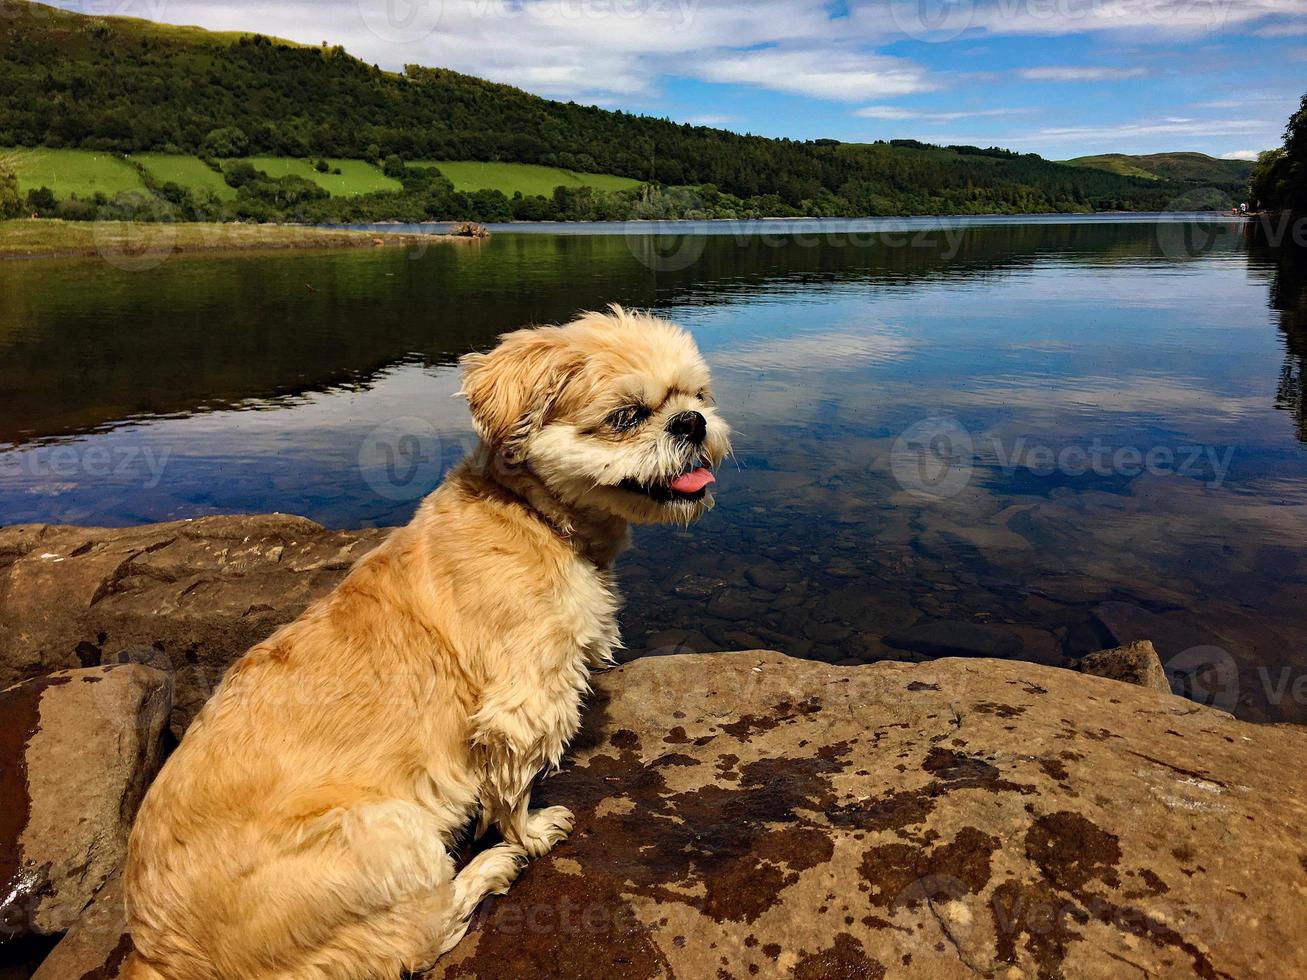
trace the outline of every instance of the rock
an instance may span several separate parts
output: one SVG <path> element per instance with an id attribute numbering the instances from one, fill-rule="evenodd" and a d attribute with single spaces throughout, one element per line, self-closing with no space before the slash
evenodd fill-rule
<path id="1" fill-rule="evenodd" d="M 180 736 L 232 661 L 279 626 L 293 619 L 313 600 L 331 590 L 357 558 L 385 538 L 386 530 L 330 531 L 301 517 L 267 516 L 217 517 L 131 528 L 101 529 L 41 525 L 0 528 L 0 687 L 58 670 L 115 661 L 122 650 L 144 646 L 163 652 L 176 670 L 174 732 Z"/>
<path id="2" fill-rule="evenodd" d="M 890 646 L 936 656 L 1012 657 L 1022 650 L 1022 641 L 1010 632 L 994 625 L 942 620 L 930 620 L 886 636 L 883 640 Z"/>
<path id="3" fill-rule="evenodd" d="M 1171 688 L 1160 659 L 1151 642 L 1145 640 L 1112 649 L 1099 651 L 1088 655 L 1079 661 L 1076 668 L 1081 672 L 1128 683 L 1165 693 L 1171 693 Z"/>
<path id="4" fill-rule="evenodd" d="M 996 659 L 833 667 L 766 652 L 650 658 L 599 676 L 585 726 L 561 772 L 541 783 L 533 803 L 569 805 L 578 819 L 571 837 L 530 865 L 505 896 L 483 905 L 466 940 L 438 963 L 430 978 L 622 978 L 819 977 L 1121 976 L 1123 968 L 1158 977 L 1296 975 L 1307 973 L 1301 923 L 1307 915 L 1307 859 L 1300 839 L 1307 773 L 1291 762 L 1307 751 L 1307 733 L 1291 726 L 1254 726 L 1176 697 L 1088 675 Z"/>
<path id="5" fill-rule="evenodd" d="M 790 572 L 773 562 L 761 560 L 747 568 L 745 575 L 749 583 L 757 588 L 770 592 L 781 592 L 787 584 L 794 580 L 795 576 Z"/>
<path id="6" fill-rule="evenodd" d="M 113 980 L 120 976 L 122 966 L 133 948 L 126 922 L 120 876 L 115 875 L 103 888 L 93 903 L 48 956 L 33 975 L 31 980 Z"/>
<path id="7" fill-rule="evenodd" d="M 69 928 L 119 867 L 125 855 L 128 834 L 137 807 L 162 760 L 162 741 L 171 703 L 171 681 L 168 674 L 137 664 L 59 672 L 0 691 L 0 797 L 5 803 L 0 822 L 0 896 L 4 899 L 2 935 L 53 934 Z"/>
<path id="8" fill-rule="evenodd" d="M 726 621 L 737 622 L 754 618 L 763 607 L 754 602 L 749 592 L 741 589 L 726 589 L 719 592 L 707 603 L 706 610 L 708 615 Z"/>
<path id="9" fill-rule="evenodd" d="M 705 599 L 711 597 L 713 593 L 725 586 L 724 580 L 718 577 L 692 573 L 688 573 L 677 580 L 675 585 L 671 589 L 672 593 L 682 598 Z"/>
<path id="10" fill-rule="evenodd" d="M 809 620 L 803 627 L 804 634 L 813 641 L 826 644 L 835 644 L 849 637 L 852 632 L 849 627 L 836 623 L 832 623 Z"/>

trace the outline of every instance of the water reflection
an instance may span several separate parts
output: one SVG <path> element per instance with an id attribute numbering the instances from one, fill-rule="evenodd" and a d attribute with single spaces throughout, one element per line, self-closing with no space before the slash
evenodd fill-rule
<path id="1" fill-rule="evenodd" d="M 629 655 L 763 645 L 835 663 L 931 656 L 941 648 L 1066 665 L 1085 652 L 1134 636 L 1151 638 L 1198 695 L 1205 671 L 1235 678 L 1233 705 L 1246 717 L 1307 720 L 1293 681 L 1306 674 L 1303 541 L 1307 531 L 1302 397 L 1304 281 L 1302 257 L 1226 229 L 1189 255 L 1146 223 L 940 228 L 901 238 L 716 237 L 699 240 L 694 262 L 654 271 L 624 237 L 498 235 L 479 248 L 172 260 L 153 272 L 126 274 L 92 262 L 0 267 L 0 443 L 1 520 L 125 523 L 231 511 L 289 510 L 338 526 L 398 523 L 471 443 L 452 361 L 506 329 L 614 301 L 658 308 L 693 328 L 716 374 L 719 398 L 737 431 L 738 469 L 722 473 L 721 505 L 695 530 L 643 529 L 623 566 Z"/>
<path id="2" fill-rule="evenodd" d="M 1307 250 L 1289 245 L 1277 247 L 1268 243 L 1264 234 L 1250 235 L 1250 248 L 1255 261 L 1273 269 L 1269 302 L 1278 317 L 1278 324 L 1284 339 L 1285 353 L 1276 394 L 1276 406 L 1290 413 L 1295 423 L 1298 441 L 1307 442 L 1307 418 L 1303 400 L 1304 366 L 1307 361 Z"/>

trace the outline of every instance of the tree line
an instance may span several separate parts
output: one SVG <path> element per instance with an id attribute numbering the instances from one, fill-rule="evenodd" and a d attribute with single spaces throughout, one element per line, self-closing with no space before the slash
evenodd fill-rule
<path id="1" fill-rule="evenodd" d="M 1251 192 L 1254 205 L 1260 210 L 1273 211 L 1286 210 L 1299 214 L 1307 214 L 1307 95 L 1303 95 L 1298 109 L 1290 118 L 1286 126 L 1283 146 L 1260 154 L 1251 179 Z"/>

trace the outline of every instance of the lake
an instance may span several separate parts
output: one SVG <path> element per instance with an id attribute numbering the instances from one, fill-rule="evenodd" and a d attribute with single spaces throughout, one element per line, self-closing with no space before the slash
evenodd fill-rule
<path id="1" fill-rule="evenodd" d="M 641 528 L 623 561 L 625 655 L 765 647 L 835 663 L 924 658 L 943 648 L 1064 665 L 1119 638 L 1152 638 L 1182 691 L 1251 719 L 1307 721 L 1307 423 L 1301 394 L 1307 347 L 1307 264 L 1301 251 L 1273 247 L 1243 225 L 1207 218 L 1098 216 L 1088 219 L 1008 219 L 734 226 L 512 229 L 481 243 L 357 251 L 173 256 L 162 262 L 83 260 L 0 263 L 0 521 L 118 525 L 233 512 L 291 511 L 337 527 L 400 524 L 471 443 L 465 406 L 457 398 L 456 358 L 523 324 L 557 322 L 611 302 L 654 309 L 692 329 L 715 373 L 718 402 L 735 429 L 736 460 L 721 472 L 717 508 L 693 529 Z"/>

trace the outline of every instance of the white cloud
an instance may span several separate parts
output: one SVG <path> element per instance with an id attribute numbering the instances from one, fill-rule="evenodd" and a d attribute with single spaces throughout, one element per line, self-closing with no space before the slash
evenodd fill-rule
<path id="1" fill-rule="evenodd" d="M 1142 77 L 1150 73 L 1146 68 L 1138 67 L 1127 68 L 1108 66 L 1055 66 L 1020 69 L 1016 73 L 1027 80 L 1066 82 L 1099 81 L 1116 81 Z"/>
<path id="2" fill-rule="evenodd" d="M 706 58 L 692 72 L 707 81 L 748 84 L 789 93 L 842 101 L 920 93 L 938 87 L 920 66 L 904 59 L 830 48 L 810 49 L 772 48 L 745 52 L 726 52 Z"/>
<path id="3" fill-rule="evenodd" d="M 940 112 L 924 111 L 892 106 L 869 106 L 855 111 L 854 115 L 863 118 L 883 120 L 910 120 L 926 122 L 949 122 L 971 118 L 1002 116 L 1030 113 L 1032 109 L 1012 108 L 979 109 L 953 112 Z"/>
<path id="4" fill-rule="evenodd" d="M 1301 17 L 1304 13 L 1301 0 L 974 0 L 943 8 L 913 0 L 892 0 L 898 21 L 907 18 L 909 30 L 915 20 L 945 36 L 957 36 L 964 32 L 1004 35 L 1062 35 L 1102 31 L 1132 31 L 1174 36 L 1216 34 L 1274 16 Z"/>
<path id="5" fill-rule="evenodd" d="M 1199 136 L 1203 137 L 1237 135 L 1261 131 L 1269 125 L 1281 125 L 1258 120 L 1234 119 L 1217 120 L 1207 119 L 1166 118 L 1118 124 L 1054 127 L 1038 130 L 1030 137 L 1059 142 L 1095 139 L 1108 141 L 1140 136 Z"/>
<path id="6" fill-rule="evenodd" d="M 1230 160 L 1255 161 L 1258 157 L 1260 151 L 1254 150 L 1237 150 L 1221 154 L 1221 159 Z"/>
<path id="7" fill-rule="evenodd" d="M 732 121 L 732 117 L 722 114 L 705 113 L 703 114 L 697 114 L 686 117 L 684 121 L 693 125 L 702 126 L 722 126 L 727 124 Z"/>

